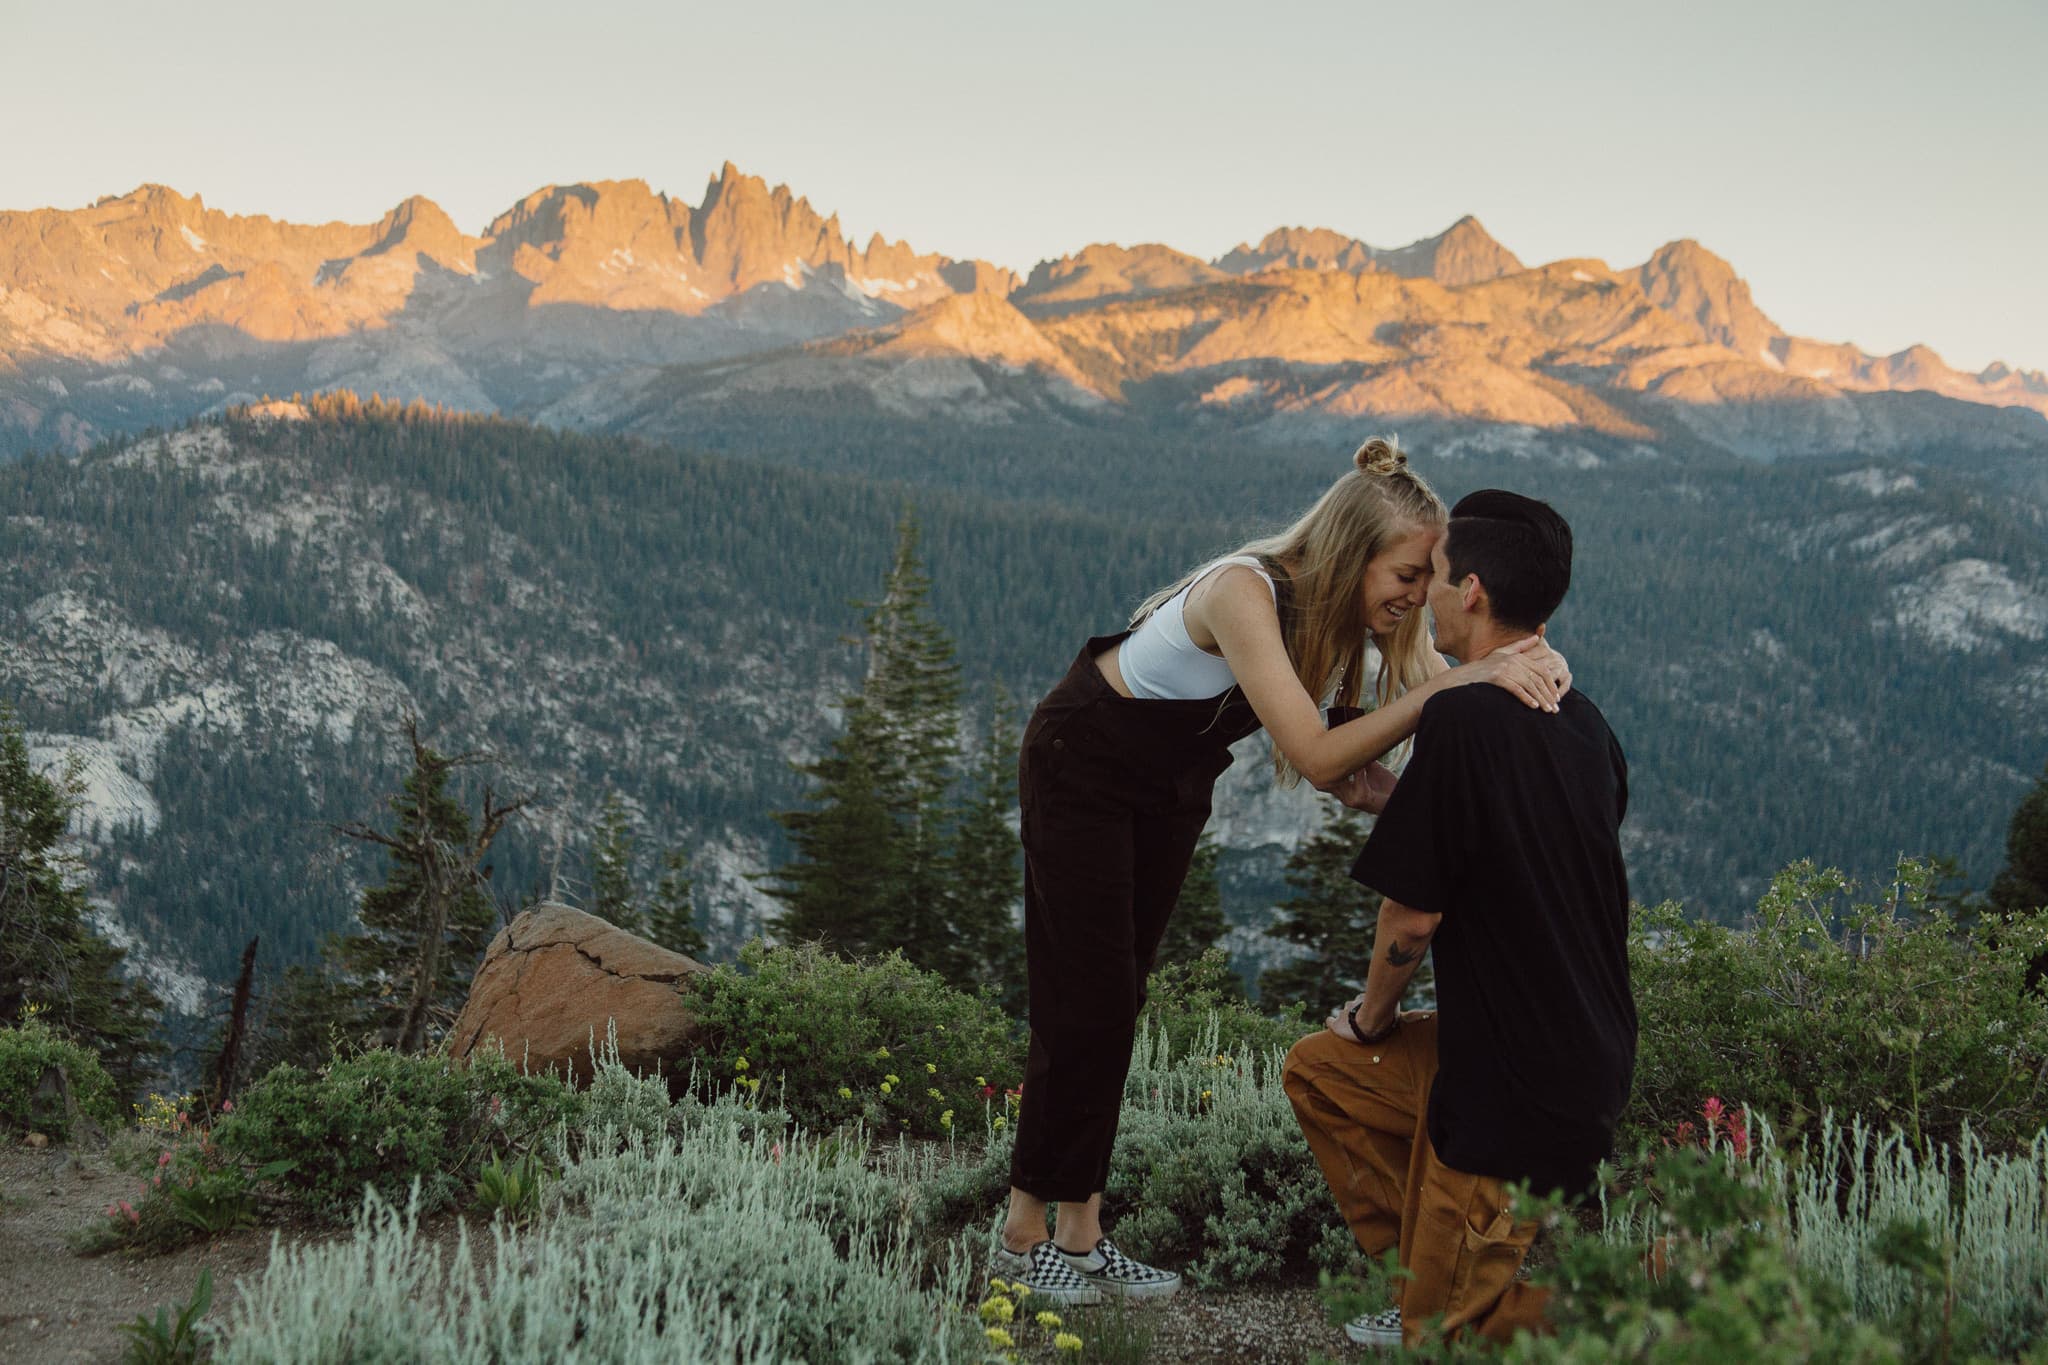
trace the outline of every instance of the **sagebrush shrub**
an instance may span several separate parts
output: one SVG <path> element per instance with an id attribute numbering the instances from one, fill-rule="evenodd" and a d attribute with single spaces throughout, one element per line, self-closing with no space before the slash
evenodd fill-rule
<path id="1" fill-rule="evenodd" d="M 474 1254 L 465 1230 L 453 1255 L 444 1257 L 418 1235 L 418 1192 L 403 1213 L 369 1192 L 351 1242 L 283 1249 L 245 1290 L 221 1332 L 223 1362 L 313 1359 L 428 1359 L 451 1362 L 536 1362 L 575 1359 L 633 1362 L 972 1361 L 981 1334 L 965 1307 L 971 1260 L 963 1246 L 929 1261 L 908 1235 L 908 1187 L 869 1169 L 859 1146 L 752 1130 L 752 1112 L 727 1095 L 683 1123 L 685 1136 L 578 1143 L 564 1136 L 559 1148 L 585 1147 L 545 1189 L 544 1210 L 529 1232 L 494 1222 L 489 1255 Z"/>
<path id="2" fill-rule="evenodd" d="M 705 1033 L 697 1056 L 700 1085 L 716 1090 L 742 1084 L 816 1132 L 857 1121 L 876 1134 L 899 1132 L 938 1138 L 979 1113 L 985 1099 L 1020 1083 L 1024 1057 L 1023 1030 L 990 997 L 964 994 L 894 954 L 861 962 L 842 959 L 813 945 L 771 948 L 756 941 L 743 948 L 740 961 L 695 978 L 697 1018 Z"/>
<path id="3" fill-rule="evenodd" d="M 40 1131 L 60 1141 L 72 1138 L 68 1113 L 58 1096 L 39 1099 L 38 1088 L 48 1070 L 61 1066 L 81 1115 L 105 1127 L 114 1128 L 122 1118 L 116 1086 L 93 1051 L 62 1036 L 41 1019 L 29 1017 L 16 1026 L 0 1028 L 0 1125 L 13 1132 Z"/>

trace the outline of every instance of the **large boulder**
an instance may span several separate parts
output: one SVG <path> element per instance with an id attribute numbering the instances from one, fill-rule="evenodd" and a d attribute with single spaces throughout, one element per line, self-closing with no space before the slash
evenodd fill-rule
<path id="1" fill-rule="evenodd" d="M 507 1057 L 538 1073 L 557 1066 L 579 1086 L 587 1083 L 593 1071 L 593 1046 L 603 1049 L 609 1021 L 615 1022 L 619 1061 L 634 1072 L 660 1071 L 671 1078 L 697 1033 L 689 1003 L 688 979 L 711 969 L 689 957 L 654 945 L 601 919 L 564 905 L 545 903 L 520 914 L 493 939 L 474 978 L 469 996 L 449 1035 L 450 1055 L 463 1059 L 498 1039 Z"/>

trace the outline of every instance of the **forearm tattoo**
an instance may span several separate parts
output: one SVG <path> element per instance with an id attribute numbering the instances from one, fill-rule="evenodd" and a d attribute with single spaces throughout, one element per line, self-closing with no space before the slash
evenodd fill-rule
<path id="1" fill-rule="evenodd" d="M 1419 961 L 1426 948 L 1426 944 L 1417 946 L 1411 949 L 1404 949 L 1398 941 L 1392 941 L 1388 944 L 1386 959 L 1394 967 L 1406 967 Z"/>

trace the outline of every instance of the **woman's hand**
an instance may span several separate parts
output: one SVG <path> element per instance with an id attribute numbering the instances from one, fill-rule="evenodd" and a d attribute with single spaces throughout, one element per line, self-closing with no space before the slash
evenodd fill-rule
<path id="1" fill-rule="evenodd" d="M 1558 699 L 1570 688 L 1571 674 L 1564 656 L 1549 646 L 1540 635 L 1533 635 L 1495 650 L 1482 658 L 1458 667 L 1440 677 L 1445 687 L 1487 682 L 1513 692 L 1531 707 L 1552 712 L 1558 711 Z"/>
<path id="2" fill-rule="evenodd" d="M 1319 785 L 1318 789 L 1333 796 L 1349 808 L 1377 815 L 1383 812 L 1397 781 L 1397 775 L 1383 764 L 1375 762 L 1333 783 Z"/>

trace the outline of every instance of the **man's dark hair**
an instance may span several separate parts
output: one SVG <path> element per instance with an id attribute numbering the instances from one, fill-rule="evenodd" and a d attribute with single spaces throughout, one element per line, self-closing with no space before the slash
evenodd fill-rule
<path id="1" fill-rule="evenodd" d="M 1573 539 L 1568 523 L 1549 504 L 1505 490 L 1487 489 L 1468 494 L 1453 507 L 1444 546 L 1453 586 L 1476 573 L 1486 591 L 1493 619 L 1503 627 L 1531 631 L 1546 622 L 1564 598 L 1570 583 Z"/>

